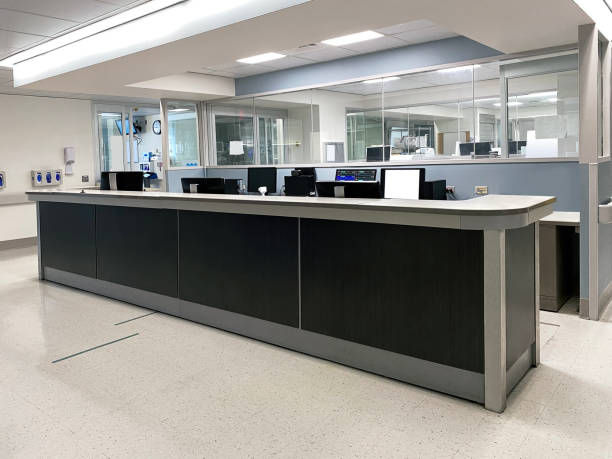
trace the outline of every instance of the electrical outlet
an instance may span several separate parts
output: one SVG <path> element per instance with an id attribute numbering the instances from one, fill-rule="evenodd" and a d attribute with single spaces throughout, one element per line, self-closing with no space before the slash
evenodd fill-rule
<path id="1" fill-rule="evenodd" d="M 455 192 L 455 186 L 451 186 L 450 185 L 446 186 L 446 192 L 449 193 L 454 194 Z"/>
<path id="2" fill-rule="evenodd" d="M 83 175 L 82 178 L 82 183 L 88 183 L 89 181 L 89 176 L 87 175 Z"/>
<path id="3" fill-rule="evenodd" d="M 475 186 L 475 188 L 474 193 L 477 195 L 487 195 L 488 193 L 488 186 Z"/>

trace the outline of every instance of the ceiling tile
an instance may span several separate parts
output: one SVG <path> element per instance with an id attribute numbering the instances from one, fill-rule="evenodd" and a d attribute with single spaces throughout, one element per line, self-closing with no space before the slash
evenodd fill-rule
<path id="1" fill-rule="evenodd" d="M 44 16 L 4 9 L 0 9 L 0 28 L 4 30 L 8 30 L 36 35 L 50 37 L 72 27 L 76 26 L 77 22 L 66 21 L 61 19 L 51 18 Z"/>
<path id="2" fill-rule="evenodd" d="M 379 38 L 349 45 L 343 46 L 343 48 L 360 53 L 366 53 L 389 49 L 397 47 L 406 46 L 406 42 L 402 40 L 392 37 L 388 36 Z"/>
<path id="3" fill-rule="evenodd" d="M 414 31 L 409 31 L 394 35 L 394 37 L 398 38 L 404 41 L 408 44 L 422 43 L 456 36 L 456 34 L 447 30 L 448 29 L 436 26 L 435 27 L 431 27 Z"/>
<path id="4" fill-rule="evenodd" d="M 0 49 L 6 48 L 11 49 L 20 49 L 24 47 L 32 45 L 42 40 L 40 36 L 15 32 L 0 30 Z"/>
<path id="5" fill-rule="evenodd" d="M 423 20 L 417 20 L 380 29 L 375 30 L 386 35 L 394 35 L 400 33 L 422 29 L 430 27 L 435 26 L 435 23 L 427 20 L 421 19 Z"/>
<path id="6" fill-rule="evenodd" d="M 257 64 L 243 64 L 245 65 L 240 65 L 230 68 L 225 69 L 225 71 L 232 74 L 236 77 L 241 77 L 253 75 L 263 73 L 274 71 L 275 69 L 271 67 L 263 65 Z"/>
<path id="7" fill-rule="evenodd" d="M 290 56 L 286 56 L 288 57 L 267 62 L 263 65 L 277 69 L 283 69 L 302 66 L 314 63 L 315 61 L 307 59 L 301 57 Z"/>
<path id="8" fill-rule="evenodd" d="M 319 49 L 299 54 L 299 57 L 315 61 L 325 61 L 347 57 L 351 56 L 356 54 L 356 52 L 346 49 L 337 47 L 330 46 L 326 46 Z"/>
<path id="9" fill-rule="evenodd" d="M 78 22 L 85 22 L 100 16 L 116 10 L 119 6 L 94 0 L 55 0 L 51 1 L 47 0 L 0 0 L 0 8 L 6 8 L 24 12 L 37 14 L 55 18 Z"/>

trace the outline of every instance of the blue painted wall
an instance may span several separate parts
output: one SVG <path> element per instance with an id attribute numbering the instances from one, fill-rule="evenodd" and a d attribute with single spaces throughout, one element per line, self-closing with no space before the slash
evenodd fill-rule
<path id="1" fill-rule="evenodd" d="M 500 164 L 468 164 L 420 165 L 416 161 L 414 165 L 396 167 L 422 167 L 426 169 L 426 180 L 447 179 L 447 184 L 456 186 L 456 199 L 466 199 L 472 197 L 475 185 L 488 185 L 490 194 L 550 195 L 557 197 L 556 210 L 569 211 L 580 211 L 582 204 L 581 198 L 582 192 L 580 181 L 580 168 L 577 162 L 508 163 Z M 241 178 L 247 180 L 247 168 L 208 168 L 207 177 Z M 331 167 L 317 167 L 317 179 L 323 181 L 329 181 L 334 179 L 335 170 L 337 166 Z M 291 168 L 278 168 L 277 194 L 284 183 L 284 176 L 290 175 Z"/>
<path id="2" fill-rule="evenodd" d="M 389 73 L 400 72 L 421 68 L 495 56 L 503 53 L 464 37 L 456 37 L 387 50 L 304 66 L 236 79 L 235 83 L 236 95 L 238 96 L 307 87 Z"/>
<path id="3" fill-rule="evenodd" d="M 203 168 L 196 168 L 192 169 L 180 169 L 168 170 L 168 192 L 182 192 L 181 177 L 189 178 L 199 177 L 204 178 L 205 176 L 205 172 Z"/>
<path id="4" fill-rule="evenodd" d="M 599 246 L 598 257 L 599 275 L 598 284 L 600 297 L 605 288 L 612 282 L 612 224 L 599 224 Z M 608 161 L 598 165 L 598 183 L 599 201 L 601 204 L 612 197 L 612 162 Z"/>

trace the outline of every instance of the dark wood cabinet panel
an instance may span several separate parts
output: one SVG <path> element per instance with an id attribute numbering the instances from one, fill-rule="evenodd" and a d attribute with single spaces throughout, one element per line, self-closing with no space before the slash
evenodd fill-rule
<path id="1" fill-rule="evenodd" d="M 189 301 L 296 327 L 299 323 L 298 247 L 298 219 L 281 217 L 205 212 L 181 211 L 179 215 L 180 221 L 180 298 Z"/>
<path id="2" fill-rule="evenodd" d="M 42 256 L 42 266 L 53 268 L 93 278 L 96 277 L 95 212 L 95 207 L 91 205 L 66 203 L 40 202 L 39 207 L 41 256 Z"/>
<path id="3" fill-rule="evenodd" d="M 484 364 L 483 297 L 483 235 L 481 231 L 472 231 L 322 220 L 303 219 L 301 228 L 302 284 L 302 325 L 304 329 L 455 367 L 482 373 Z"/>
<path id="4" fill-rule="evenodd" d="M 177 210 L 106 206 L 96 206 L 97 271 L 99 279 L 167 296 L 177 297 L 178 283 L 178 241 Z"/>

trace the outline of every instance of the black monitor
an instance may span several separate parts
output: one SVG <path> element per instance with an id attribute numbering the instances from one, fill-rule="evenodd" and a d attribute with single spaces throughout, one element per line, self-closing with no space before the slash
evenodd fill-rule
<path id="1" fill-rule="evenodd" d="M 376 182 L 376 169 L 337 169 L 335 175 L 335 180 L 343 182 Z"/>
<path id="2" fill-rule="evenodd" d="M 517 142 L 515 141 L 509 141 L 508 144 L 508 154 L 510 155 L 514 155 L 518 153 L 517 144 Z"/>
<path id="3" fill-rule="evenodd" d="M 254 168 L 248 168 L 248 192 L 258 192 L 258 188 L 263 187 L 267 187 L 267 193 L 276 193 L 277 187 L 277 169 L 273 167 L 268 167 Z"/>
<path id="4" fill-rule="evenodd" d="M 313 175 L 293 175 L 284 177 L 285 193 L 288 196 L 315 196 L 315 183 L 316 181 Z"/>
<path id="5" fill-rule="evenodd" d="M 384 198 L 409 199 L 421 199 L 424 188 L 426 170 L 423 168 L 388 168 L 386 169 L 381 169 L 381 185 Z"/>
<path id="6" fill-rule="evenodd" d="M 225 194 L 240 194 L 241 185 L 242 179 L 225 179 L 225 185 L 224 190 Z"/>
<path id="7" fill-rule="evenodd" d="M 183 193 L 191 193 L 191 185 L 197 185 L 197 193 L 204 194 L 225 194 L 225 178 L 181 178 L 181 182 Z"/>
<path id="8" fill-rule="evenodd" d="M 459 148 L 460 146 L 460 156 L 467 156 L 471 155 L 474 151 L 474 143 L 470 142 L 471 143 L 460 143 Z"/>
<path id="9" fill-rule="evenodd" d="M 292 176 L 311 176 L 315 178 L 316 181 L 316 168 L 312 167 L 306 167 L 304 168 L 295 168 L 291 173 Z"/>
<path id="10" fill-rule="evenodd" d="M 358 198 L 369 198 L 378 199 L 382 197 L 380 182 L 348 182 L 342 183 L 334 181 L 335 182 L 317 182 L 316 185 L 317 193 L 319 197 L 335 197 Z"/>
<path id="11" fill-rule="evenodd" d="M 477 156 L 481 156 L 490 155 L 491 153 L 491 143 L 489 142 L 476 142 L 475 147 L 475 155 Z"/>
<path id="12" fill-rule="evenodd" d="M 366 161 L 368 162 L 381 161 L 379 162 L 386 161 L 390 160 L 391 147 L 389 146 L 382 147 L 381 145 L 377 147 L 367 147 L 366 152 Z M 384 149 L 384 160 L 383 157 L 383 147 Z"/>
<path id="13" fill-rule="evenodd" d="M 101 172 L 101 179 L 100 190 L 107 190 L 132 191 L 144 191 L 144 176 L 142 171 L 119 171 L 115 172 L 111 171 Z"/>

